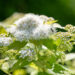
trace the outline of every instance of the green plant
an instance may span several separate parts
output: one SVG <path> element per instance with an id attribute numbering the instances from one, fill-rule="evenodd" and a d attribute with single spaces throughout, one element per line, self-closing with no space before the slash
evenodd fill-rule
<path id="1" fill-rule="evenodd" d="M 11 75 L 13 72 L 13 75 L 18 75 L 18 73 L 14 73 L 20 70 L 21 72 L 23 71 L 22 75 L 30 74 L 31 75 L 71 75 L 71 74 L 70 70 L 63 66 L 65 58 L 65 51 L 71 51 L 75 42 L 75 27 L 71 25 L 66 25 L 65 27 L 61 27 L 58 23 L 54 23 L 57 21 L 50 17 L 49 17 L 42 15 L 41 16 L 32 14 L 27 14 L 22 18 L 21 18 L 15 22 L 11 25 L 10 24 L 2 23 L 4 25 L 0 25 L 0 59 L 0 69 L 2 70 L 9 75 Z M 56 28 L 58 28 L 64 30 L 66 31 L 57 31 Z M 24 71 L 25 69 L 25 73 Z"/>

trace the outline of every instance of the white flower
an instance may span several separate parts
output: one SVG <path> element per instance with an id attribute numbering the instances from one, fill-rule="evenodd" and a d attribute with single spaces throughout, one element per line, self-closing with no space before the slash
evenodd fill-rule
<path id="1" fill-rule="evenodd" d="M 7 46 L 12 43 L 12 39 L 9 37 L 0 37 L 0 46 Z"/>
<path id="2" fill-rule="evenodd" d="M 52 26 L 46 25 L 41 25 L 39 26 L 34 30 L 33 34 L 33 38 L 36 39 L 42 39 L 47 38 L 51 35 L 53 35 L 51 34 L 55 32 L 55 31 L 54 27 L 53 29 Z"/>
<path id="3" fill-rule="evenodd" d="M 54 28 L 58 28 L 63 29 L 65 28 L 63 27 L 59 24 L 58 23 L 54 23 L 53 26 Z"/>
<path id="4" fill-rule="evenodd" d="M 43 24 L 43 22 L 41 18 L 37 15 L 31 14 L 27 14 L 29 15 L 26 15 L 22 18 L 21 18 L 13 24 L 16 24 L 18 29 L 32 29 L 36 27 L 41 24 Z"/>
<path id="5" fill-rule="evenodd" d="M 3 63 L 1 68 L 2 70 L 7 72 L 9 70 L 9 66 L 8 62 L 4 62 L 6 63 Z"/>
<path id="6" fill-rule="evenodd" d="M 7 31 L 8 32 L 12 34 L 16 31 L 16 26 L 12 25 L 11 26 L 11 27 L 6 29 Z"/>
<path id="7" fill-rule="evenodd" d="M 44 21 L 48 19 L 49 18 L 45 16 L 41 16 L 32 14 L 28 14 L 26 15 L 22 18 L 21 18 L 14 23 L 15 25 L 16 23 L 16 27 L 17 28 L 13 27 L 7 30 L 14 35 L 14 38 L 15 36 L 17 40 L 22 41 L 27 40 L 25 41 L 29 40 L 32 40 L 37 39 L 35 40 L 47 38 L 53 34 L 54 32 L 55 34 L 55 28 L 51 25 L 49 25 L 43 24 Z"/>
<path id="8" fill-rule="evenodd" d="M 30 57 L 27 59 L 32 60 L 33 60 L 35 55 L 35 53 L 33 49 L 25 49 L 27 50 L 23 50 L 19 51 L 20 55 L 21 56 L 19 57 L 24 59 L 26 57 Z"/>
<path id="9" fill-rule="evenodd" d="M 31 32 L 30 32 L 23 30 L 17 30 L 14 34 L 14 35 L 17 39 L 17 40 L 21 41 L 30 39 L 31 37 Z"/>
<path id="10" fill-rule="evenodd" d="M 50 18 L 44 15 L 40 15 L 40 18 L 44 21 L 46 21 Z"/>
<path id="11" fill-rule="evenodd" d="M 40 15 L 40 17 L 43 21 L 47 22 L 48 20 L 52 20 L 51 21 L 55 19 L 52 17 L 48 17 L 44 15 Z"/>

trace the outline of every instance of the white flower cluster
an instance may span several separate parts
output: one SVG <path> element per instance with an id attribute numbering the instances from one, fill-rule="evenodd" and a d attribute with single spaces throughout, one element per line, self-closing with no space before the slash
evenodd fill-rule
<path id="1" fill-rule="evenodd" d="M 46 16 L 41 16 L 32 14 L 28 14 L 26 15 L 15 22 L 14 24 L 16 24 L 16 28 L 14 25 L 12 28 L 7 29 L 8 32 L 13 33 L 14 37 L 16 37 L 17 40 L 22 41 L 26 40 L 30 40 L 34 39 L 34 40 L 48 38 L 51 34 L 55 32 L 55 28 L 51 25 L 44 24 L 43 22 L 49 18 Z"/>
<path id="2" fill-rule="evenodd" d="M 12 43 L 12 39 L 9 37 L 0 37 L 0 46 L 7 46 L 11 44 Z"/>
<path id="3" fill-rule="evenodd" d="M 29 60 L 33 60 L 35 53 L 33 49 L 25 49 L 27 50 L 23 50 L 19 51 L 20 55 L 21 56 L 19 57 L 24 59 L 25 57 L 29 57 Z"/>

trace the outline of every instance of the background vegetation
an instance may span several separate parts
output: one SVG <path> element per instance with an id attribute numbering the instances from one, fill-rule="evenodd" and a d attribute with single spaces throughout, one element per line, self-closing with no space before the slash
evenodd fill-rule
<path id="1" fill-rule="evenodd" d="M 45 14 L 43 15 L 51 16 L 58 20 L 60 21 L 58 22 L 62 25 L 68 24 L 72 24 L 75 25 L 75 0 L 5 0 L 7 1 L 3 0 L 0 0 L 0 20 L 3 20 L 8 17 L 15 12 L 31 13 L 40 14 Z"/>

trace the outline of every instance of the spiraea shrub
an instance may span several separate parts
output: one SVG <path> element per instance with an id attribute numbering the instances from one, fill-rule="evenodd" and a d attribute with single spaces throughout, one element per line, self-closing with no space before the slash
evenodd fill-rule
<path id="1" fill-rule="evenodd" d="M 11 17 L 10 17 L 4 21 L 0 23 L 0 69 L 4 72 L 9 75 L 72 75 L 70 69 L 64 66 L 65 54 L 65 52 L 70 51 L 72 50 L 73 46 L 75 43 L 75 26 L 69 24 L 64 27 L 63 27 L 58 23 L 57 22 L 53 17 L 48 17 L 44 15 L 37 15 L 29 13 L 30 14 L 18 14 L 19 16 L 16 14 Z"/>

